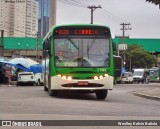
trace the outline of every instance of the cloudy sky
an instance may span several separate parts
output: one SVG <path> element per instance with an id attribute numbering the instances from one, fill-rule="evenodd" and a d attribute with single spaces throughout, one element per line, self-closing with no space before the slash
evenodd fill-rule
<path id="1" fill-rule="evenodd" d="M 95 6 L 101 5 L 102 9 L 96 9 L 94 12 L 94 24 L 99 24 L 106 25 L 110 27 L 112 32 L 112 38 L 116 35 L 120 36 L 121 34 L 122 36 L 122 32 L 120 29 L 122 28 L 121 23 L 131 23 L 131 26 L 132 30 L 129 30 L 125 31 L 125 34 L 130 36 L 130 38 L 160 38 L 160 11 L 159 6 L 149 3 L 144 0 L 57 0 L 57 24 L 61 24 L 80 23 L 90 23 L 90 10 L 85 6 L 90 5 L 97 5 Z"/>

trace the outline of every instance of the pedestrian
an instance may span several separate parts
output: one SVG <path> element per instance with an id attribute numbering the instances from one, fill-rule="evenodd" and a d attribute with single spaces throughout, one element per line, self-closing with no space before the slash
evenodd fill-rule
<path id="1" fill-rule="evenodd" d="M 0 65 L 0 83 L 4 82 L 3 81 L 2 75 L 3 73 L 1 72 L 3 72 L 1 63 Z"/>
<path id="2" fill-rule="evenodd" d="M 8 81 L 6 82 L 10 83 L 11 81 L 11 67 L 8 65 L 6 65 L 5 72 L 6 72 L 6 76 L 8 79 Z"/>

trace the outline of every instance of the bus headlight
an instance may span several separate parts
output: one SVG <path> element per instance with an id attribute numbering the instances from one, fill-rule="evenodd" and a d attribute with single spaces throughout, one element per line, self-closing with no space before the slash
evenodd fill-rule
<path id="1" fill-rule="evenodd" d="M 59 75 L 56 76 L 61 77 L 60 73 Z"/>
<path id="2" fill-rule="evenodd" d="M 70 76 L 68 76 L 68 80 L 72 80 L 72 77 Z"/>
<path id="3" fill-rule="evenodd" d="M 67 77 L 66 76 L 62 76 L 62 79 L 66 79 Z"/>
<path id="4" fill-rule="evenodd" d="M 108 77 L 108 74 L 103 75 L 106 77 Z"/>
<path id="5" fill-rule="evenodd" d="M 103 79 L 104 78 L 101 74 L 99 77 L 99 79 Z"/>
<path id="6" fill-rule="evenodd" d="M 157 80 L 159 80 L 159 77 L 157 77 Z"/>
<path id="7" fill-rule="evenodd" d="M 96 76 L 94 76 L 94 80 L 98 80 L 98 77 Z"/>

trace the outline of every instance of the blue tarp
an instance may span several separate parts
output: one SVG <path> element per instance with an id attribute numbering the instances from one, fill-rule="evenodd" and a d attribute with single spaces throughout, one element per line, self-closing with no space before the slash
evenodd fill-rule
<path id="1" fill-rule="evenodd" d="M 0 61 L 0 63 L 1 63 L 3 68 L 5 68 L 6 64 L 10 65 L 12 67 L 13 65 L 16 69 L 20 69 L 26 72 L 33 72 L 34 74 L 37 73 L 42 73 L 42 65 L 40 64 L 36 64 L 32 65 L 28 68 L 20 64 L 21 63 L 15 64 L 17 63 L 13 64 L 15 63 L 10 63 L 6 61 Z"/>
<path id="2" fill-rule="evenodd" d="M 34 74 L 37 73 L 42 73 L 42 65 L 41 64 L 38 64 L 30 66 L 30 72 L 31 70 Z"/>
<path id="3" fill-rule="evenodd" d="M 122 68 L 122 76 L 126 71 L 126 70 L 124 66 Z"/>

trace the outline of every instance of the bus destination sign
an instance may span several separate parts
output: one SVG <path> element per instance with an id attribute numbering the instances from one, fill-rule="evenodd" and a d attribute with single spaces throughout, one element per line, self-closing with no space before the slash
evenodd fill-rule
<path id="1" fill-rule="evenodd" d="M 108 30 L 103 30 L 105 29 L 101 30 L 103 29 L 58 29 L 55 31 L 55 35 L 101 35 L 109 33 L 108 32 Z"/>

